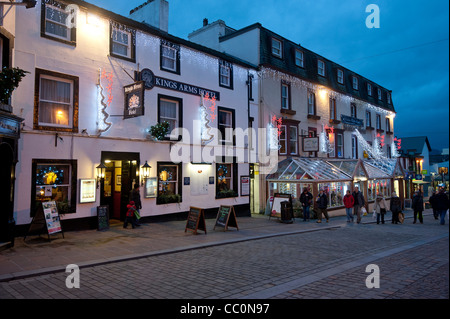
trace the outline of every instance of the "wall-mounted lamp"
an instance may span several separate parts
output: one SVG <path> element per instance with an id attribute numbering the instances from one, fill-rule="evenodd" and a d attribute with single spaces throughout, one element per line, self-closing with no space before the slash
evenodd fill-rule
<path id="1" fill-rule="evenodd" d="M 101 163 L 96 167 L 97 183 L 97 190 L 100 186 L 100 183 L 104 180 L 106 171 L 106 166 L 102 163 Z"/>
<path id="2" fill-rule="evenodd" d="M 150 176 L 150 171 L 151 167 L 148 163 L 147 160 L 144 165 L 141 168 L 142 174 L 141 174 L 143 178 L 142 181 L 141 185 L 143 186 L 145 182 L 145 180 L 149 178 Z"/>

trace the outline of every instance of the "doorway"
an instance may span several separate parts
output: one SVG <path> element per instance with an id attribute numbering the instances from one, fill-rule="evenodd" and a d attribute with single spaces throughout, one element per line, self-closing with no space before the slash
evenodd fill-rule
<path id="1" fill-rule="evenodd" d="M 6 143 L 0 143 L 0 201 L 1 205 L 0 210 L 0 241 L 4 241 L 8 240 L 8 236 L 7 232 L 9 219 L 13 217 L 13 198 L 14 186 L 13 173 L 14 163 L 13 165 L 14 154 L 12 149 L 10 145 Z"/>
<path id="2" fill-rule="evenodd" d="M 133 188 L 135 183 L 139 183 L 139 153 L 102 152 L 102 162 L 106 165 L 105 178 L 101 188 L 101 197 L 100 201 L 101 205 L 109 205 L 110 220 L 115 220 L 124 221 L 130 192 Z"/>

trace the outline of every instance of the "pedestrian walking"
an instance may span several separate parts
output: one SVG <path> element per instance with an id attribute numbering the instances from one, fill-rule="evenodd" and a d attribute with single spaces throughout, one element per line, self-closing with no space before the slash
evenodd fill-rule
<path id="1" fill-rule="evenodd" d="M 313 197 L 313 195 L 309 192 L 307 187 L 304 187 L 302 194 L 300 196 L 300 201 L 302 205 L 303 213 L 303 220 L 305 221 L 309 221 L 310 219 L 310 207 L 312 203 Z"/>
<path id="2" fill-rule="evenodd" d="M 384 197 L 382 194 L 378 193 L 375 200 L 374 210 L 376 211 L 377 223 L 378 225 L 380 222 L 380 217 L 381 219 L 381 223 L 384 224 L 385 222 L 384 217 L 386 213 L 387 209 L 387 205 Z"/>
<path id="3" fill-rule="evenodd" d="M 436 196 L 435 201 L 436 209 L 440 217 L 440 223 L 441 225 L 445 225 L 445 217 L 447 212 L 449 208 L 449 198 L 445 192 L 445 188 L 441 188 Z"/>
<path id="4" fill-rule="evenodd" d="M 399 215 L 402 211 L 403 207 L 402 203 L 400 199 L 397 195 L 396 192 L 393 192 L 391 197 L 390 204 L 390 210 L 392 214 L 392 222 L 393 224 L 397 224 L 400 222 L 399 217 Z"/>
<path id="5" fill-rule="evenodd" d="M 432 194 L 429 199 L 429 202 L 433 210 L 433 215 L 436 221 L 437 219 L 438 221 L 438 215 L 439 217 L 436 207 L 436 201 L 435 203 L 436 195 L 437 195 L 435 190 L 433 188 L 432 193 Z"/>
<path id="6" fill-rule="evenodd" d="M 327 212 L 328 198 L 328 197 L 322 189 L 319 190 L 319 195 L 317 198 L 316 203 L 317 201 L 318 215 L 318 219 L 317 223 L 321 223 L 322 221 L 322 213 L 325 217 L 327 222 L 329 222 L 329 217 Z"/>
<path id="7" fill-rule="evenodd" d="M 416 190 L 413 197 L 412 202 L 412 206 L 414 213 L 414 219 L 413 223 L 415 224 L 418 218 L 421 224 L 423 224 L 423 211 L 424 209 L 423 198 L 418 190 Z"/>
<path id="8" fill-rule="evenodd" d="M 133 230 L 136 226 L 135 221 L 135 213 L 137 210 L 134 201 L 130 201 L 130 202 L 127 206 L 127 210 L 125 219 L 124 223 L 123 228 L 127 228 L 129 222 L 130 223 L 131 223 Z"/>
<path id="9" fill-rule="evenodd" d="M 354 204 L 354 198 L 350 190 L 347 190 L 346 195 L 345 195 L 343 200 L 346 211 L 347 218 L 347 222 L 353 222 L 354 220 L 353 214 L 352 212 Z"/>
<path id="10" fill-rule="evenodd" d="M 361 221 L 361 208 L 365 206 L 365 200 L 363 194 L 359 191 L 359 187 L 357 186 L 356 186 L 352 195 L 353 195 L 354 199 L 354 215 L 358 216 L 357 217 L 357 223 L 359 224 Z"/>
<path id="11" fill-rule="evenodd" d="M 133 188 L 130 192 L 129 197 L 129 201 L 133 201 L 135 204 L 136 209 L 136 213 L 134 214 L 135 224 L 136 226 L 140 226 L 139 220 L 140 218 L 140 211 L 142 208 L 142 206 L 140 194 L 140 187 L 139 183 L 136 183 Z"/>

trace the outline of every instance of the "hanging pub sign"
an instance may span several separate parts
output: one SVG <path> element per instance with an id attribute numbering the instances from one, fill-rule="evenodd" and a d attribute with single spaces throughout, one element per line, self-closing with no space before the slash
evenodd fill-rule
<path id="1" fill-rule="evenodd" d="M 154 74 L 150 69 L 145 68 L 138 73 L 137 71 L 135 74 L 135 78 L 140 80 L 144 82 L 145 89 L 149 90 L 156 86 L 162 88 L 176 91 L 188 94 L 199 96 L 207 96 L 211 99 L 213 98 L 218 101 L 220 100 L 220 92 L 215 91 L 193 85 L 172 80 L 156 76 Z"/>
<path id="2" fill-rule="evenodd" d="M 144 115 L 144 95 L 145 87 L 143 81 L 139 81 L 129 85 L 124 86 L 124 94 L 125 98 L 124 107 L 124 119 L 136 117 Z"/>

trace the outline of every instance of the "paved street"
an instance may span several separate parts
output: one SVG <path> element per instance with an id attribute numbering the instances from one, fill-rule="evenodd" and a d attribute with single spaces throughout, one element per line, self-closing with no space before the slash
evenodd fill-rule
<path id="1" fill-rule="evenodd" d="M 55 298 L 86 299 L 90 298 L 147 299 L 274 299 L 327 298 L 424 299 L 449 298 L 449 252 L 448 225 L 441 226 L 428 214 L 423 224 L 412 224 L 411 218 L 403 225 L 350 224 L 340 223 L 338 228 L 327 228 L 312 232 L 304 232 L 250 240 L 238 241 L 233 243 L 164 254 L 89 267 L 80 268 L 80 288 L 67 289 L 66 284 L 67 273 L 62 272 L 29 277 L 0 283 L 0 299 Z M 380 289 L 370 289 L 366 288 L 366 267 L 369 263 L 377 265 L 380 270 Z"/>

